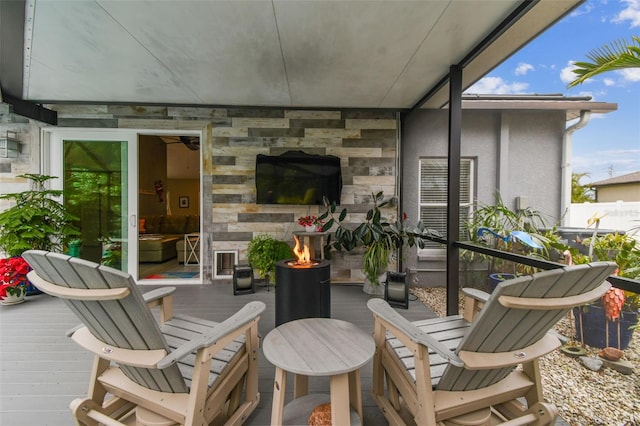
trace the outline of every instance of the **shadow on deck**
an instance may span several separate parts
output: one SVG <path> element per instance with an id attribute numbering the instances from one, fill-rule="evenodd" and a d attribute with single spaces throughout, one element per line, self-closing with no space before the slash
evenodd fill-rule
<path id="1" fill-rule="evenodd" d="M 58 426 L 74 424 L 68 406 L 72 400 L 86 394 L 93 357 L 65 336 L 65 332 L 80 323 L 62 301 L 44 294 L 28 297 L 26 302 L 20 305 L 0 307 L 0 424 L 8 426 L 54 425 Z M 260 288 L 253 294 L 233 296 L 231 282 L 204 286 L 179 286 L 174 296 L 174 308 L 176 312 L 221 322 L 246 303 L 255 300 L 263 301 L 268 305 L 259 323 L 260 335 L 265 336 L 275 326 L 275 289 Z M 361 284 L 331 284 L 331 317 L 353 323 L 369 334 L 373 332 L 373 317 L 365 305 L 370 296 L 363 293 Z M 269 425 L 270 421 L 275 369 L 260 352 L 259 385 L 262 400 L 245 425 Z M 361 369 L 364 421 L 366 425 L 387 425 L 386 420 L 370 397 L 372 366 L 370 362 Z M 433 313 L 411 295 L 409 310 L 397 310 L 410 321 L 435 317 Z M 328 378 L 310 378 L 309 391 L 328 393 L 329 383 Z M 143 292 L 154 289 L 145 285 Z"/>

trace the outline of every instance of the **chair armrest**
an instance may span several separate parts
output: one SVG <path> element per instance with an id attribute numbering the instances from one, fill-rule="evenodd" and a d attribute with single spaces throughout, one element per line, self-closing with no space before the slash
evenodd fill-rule
<path id="1" fill-rule="evenodd" d="M 165 368 L 175 363 L 181 359 L 195 351 L 212 346 L 227 337 L 236 335 L 245 332 L 246 326 L 257 319 L 262 312 L 267 308 L 263 302 L 255 301 L 247 304 L 233 315 L 209 330 L 204 334 L 178 347 L 158 363 L 158 368 Z"/>
<path id="2" fill-rule="evenodd" d="M 163 287 L 145 293 L 142 295 L 146 303 L 150 303 L 167 296 L 172 295 L 176 291 L 176 287 Z"/>
<path id="3" fill-rule="evenodd" d="M 374 314 L 376 321 L 381 320 L 391 325 L 404 334 L 412 341 L 427 347 L 448 360 L 453 365 L 459 367 L 464 367 L 464 362 L 453 352 L 446 347 L 446 346 L 418 328 L 395 311 L 384 299 L 375 298 L 368 301 L 367 306 Z"/>
<path id="4" fill-rule="evenodd" d="M 545 334 L 540 340 L 525 348 L 516 351 L 489 353 L 462 351 L 459 352 L 460 357 L 465 363 L 465 368 L 472 370 L 493 369 L 507 367 L 532 361 L 553 351 L 558 348 L 561 344 L 557 337 L 550 334 Z"/>
<path id="5" fill-rule="evenodd" d="M 464 304 L 463 318 L 467 321 L 471 323 L 475 317 L 480 311 L 488 300 L 490 296 L 490 294 L 480 290 L 472 288 L 463 288 L 462 291 L 465 297 Z"/>
<path id="6" fill-rule="evenodd" d="M 169 320 L 173 317 L 173 311 L 172 296 L 176 289 L 175 287 L 162 287 L 143 294 L 143 297 L 149 308 L 160 307 L 160 322 L 163 323 Z"/>
<path id="7" fill-rule="evenodd" d="M 165 357 L 168 353 L 164 349 L 148 350 L 134 350 L 114 347 L 109 345 L 93 336 L 87 327 L 82 326 L 75 331 L 70 337 L 80 346 L 100 357 L 107 360 L 136 367 L 147 368 L 156 368 L 157 363 Z"/>
<path id="8" fill-rule="evenodd" d="M 483 303 L 487 302 L 490 296 L 491 295 L 481 290 L 473 288 L 462 288 L 461 290 L 465 296 L 470 297 L 474 299 Z"/>

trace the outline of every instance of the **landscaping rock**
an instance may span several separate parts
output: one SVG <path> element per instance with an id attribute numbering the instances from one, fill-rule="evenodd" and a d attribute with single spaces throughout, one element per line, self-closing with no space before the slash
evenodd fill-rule
<path id="1" fill-rule="evenodd" d="M 611 347 L 607 347 L 598 352 L 599 357 L 610 361 L 617 361 L 621 359 L 624 355 L 623 351 L 619 349 Z"/>
<path id="2" fill-rule="evenodd" d="M 638 389 L 640 382 L 640 338 L 637 332 L 625 352 L 625 361 L 621 365 L 629 367 L 628 362 L 636 367 L 630 375 L 624 374 L 611 368 L 604 368 L 599 371 L 591 371 L 575 360 L 569 358 L 559 350 L 551 352 L 540 359 L 540 370 L 542 377 L 545 399 L 556 405 L 564 422 L 556 424 L 568 426 L 619 425 L 640 425 L 639 409 L 640 403 L 640 393 Z M 415 287 L 411 290 L 424 303 L 440 316 L 444 316 L 446 311 L 446 290 L 442 288 L 427 288 Z M 576 337 L 573 318 L 568 315 L 557 324 L 556 329 L 561 335 Z M 599 349 L 587 346 L 587 354 L 596 358 Z"/>
<path id="3" fill-rule="evenodd" d="M 629 375 L 633 374 L 633 370 L 634 366 L 631 362 L 624 360 L 613 361 L 601 358 L 605 367 L 610 368 L 619 372 L 622 374 Z"/>
<path id="4" fill-rule="evenodd" d="M 603 360 L 601 359 L 585 356 L 583 356 L 579 358 L 583 365 L 590 370 L 595 371 L 599 371 L 603 366 Z"/>

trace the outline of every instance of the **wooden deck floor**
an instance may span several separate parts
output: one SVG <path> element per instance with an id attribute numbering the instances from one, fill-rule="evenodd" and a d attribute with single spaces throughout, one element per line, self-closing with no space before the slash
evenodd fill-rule
<path id="1" fill-rule="evenodd" d="M 68 408 L 69 401 L 86 394 L 92 357 L 64 335 L 66 331 L 78 324 L 78 320 L 61 301 L 46 295 L 29 296 L 24 304 L 10 306 L 0 306 L 0 426 L 24 426 L 44 425 L 61 426 L 74 424 Z M 275 289 L 259 288 L 255 294 L 234 296 L 230 282 L 205 286 L 180 286 L 176 292 L 174 302 L 175 311 L 217 321 L 223 320 L 249 301 L 256 300 L 265 301 L 267 308 L 260 321 L 260 332 L 263 337 L 275 327 Z M 373 319 L 365 304 L 370 296 L 363 293 L 362 286 L 333 284 L 331 290 L 331 317 L 351 322 L 367 332 L 373 332 Z M 259 375 L 260 404 L 249 419 L 246 425 L 268 425 L 270 421 L 274 368 L 261 353 Z M 370 397 L 372 368 L 370 363 L 361 369 L 364 416 L 364 425 L 387 425 L 386 421 Z M 408 310 L 398 309 L 400 313 L 411 321 L 435 316 L 420 301 L 412 300 Z M 321 378 L 310 378 L 310 392 L 328 392 L 329 387 L 328 380 Z M 143 292 L 154 287 L 142 287 Z"/>

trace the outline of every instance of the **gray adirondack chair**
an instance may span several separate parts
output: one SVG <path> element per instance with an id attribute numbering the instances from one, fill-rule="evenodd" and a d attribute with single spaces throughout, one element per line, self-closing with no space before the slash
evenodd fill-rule
<path id="1" fill-rule="evenodd" d="M 91 262 L 45 251 L 27 251 L 23 255 L 33 269 L 27 276 L 43 292 L 62 298 L 84 324 L 69 332 L 69 337 L 95 355 L 91 379 L 87 398 L 74 400 L 70 406 L 77 423 L 89 425 L 105 424 L 204 425 L 219 420 L 228 424 L 241 424 L 259 403 L 258 382 L 258 322 L 265 305 L 261 302 L 250 302 L 222 323 L 217 323 L 184 315 L 173 315 L 171 304 L 174 288 L 162 288 L 142 295 L 129 274 Z M 159 320 L 150 310 L 149 306 L 160 308 Z"/>
<path id="2" fill-rule="evenodd" d="M 596 262 L 537 273 L 503 282 L 491 295 L 467 288 L 464 315 L 409 322 L 381 299 L 371 299 L 367 305 L 374 315 L 376 348 L 373 376 L 373 397 L 391 425 L 401 425 L 411 418 L 418 425 L 455 424 L 480 425 L 511 421 L 511 424 L 553 424 L 558 413 L 554 405 L 544 402 L 538 363 L 539 358 L 560 346 L 559 340 L 549 331 L 571 308 L 598 299 L 611 287 L 606 279 L 617 267 L 611 262 Z M 521 363 L 522 369 L 514 368 Z M 386 377 L 387 393 L 384 387 Z"/>

